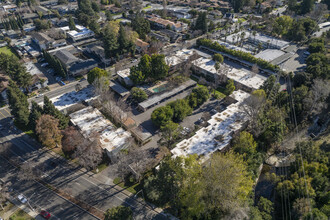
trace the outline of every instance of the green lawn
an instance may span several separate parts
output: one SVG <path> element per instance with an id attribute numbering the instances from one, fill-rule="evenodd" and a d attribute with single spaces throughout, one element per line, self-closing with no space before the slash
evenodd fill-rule
<path id="1" fill-rule="evenodd" d="M 144 9 L 148 9 L 152 7 L 150 5 L 143 8 Z"/>
<path id="2" fill-rule="evenodd" d="M 15 53 L 14 53 L 10 47 L 6 46 L 5 47 L 1 47 L 0 49 L 0 53 L 8 54 L 9 55 L 13 55 L 17 57 Z"/>
<path id="3" fill-rule="evenodd" d="M 140 187 L 139 183 L 133 184 L 135 185 L 128 186 L 127 187 L 123 181 L 120 181 L 122 180 L 118 177 L 114 179 L 113 183 L 123 188 L 124 189 L 125 189 L 134 194 L 135 194 L 141 189 L 141 185 Z"/>
<path id="4" fill-rule="evenodd" d="M 33 220 L 33 218 L 23 211 L 24 210 L 18 209 L 17 211 L 10 216 L 9 220 Z"/>

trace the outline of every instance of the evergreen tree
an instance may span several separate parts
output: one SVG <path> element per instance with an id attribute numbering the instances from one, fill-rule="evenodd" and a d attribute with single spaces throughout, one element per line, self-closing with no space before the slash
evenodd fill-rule
<path id="1" fill-rule="evenodd" d="M 103 31 L 103 40 L 105 52 L 106 57 L 108 58 L 115 57 L 117 53 L 118 47 L 117 37 L 116 34 L 113 29 L 110 25 L 111 24 L 107 24 Z"/>
<path id="2" fill-rule="evenodd" d="M 69 118 L 62 113 L 62 112 L 55 108 L 54 104 L 51 102 L 47 96 L 44 96 L 44 103 L 43 110 L 43 114 L 47 114 L 52 116 L 59 120 L 59 127 L 61 130 L 66 128 L 67 127 L 69 122 Z"/>
<path id="3" fill-rule="evenodd" d="M 25 126 L 28 124 L 29 120 L 29 105 L 26 97 L 19 88 L 14 82 L 10 80 L 9 85 L 7 89 L 8 100 L 9 102 L 9 106 L 11 110 L 11 114 L 15 117 L 15 121 L 21 125 Z"/>
<path id="4" fill-rule="evenodd" d="M 129 46 L 129 42 L 130 43 L 126 32 L 125 29 L 126 28 L 122 25 L 120 25 L 118 38 L 119 50 L 120 50 L 122 54 L 126 53 Z"/>
<path id="5" fill-rule="evenodd" d="M 204 34 L 205 33 L 208 31 L 207 15 L 207 12 L 201 12 L 198 17 L 196 21 L 195 28 L 197 30 L 202 30 Z"/>
<path id="6" fill-rule="evenodd" d="M 301 4 L 301 13 L 303 14 L 310 13 L 308 12 L 312 11 L 314 4 L 314 0 L 303 0 Z"/>
<path id="7" fill-rule="evenodd" d="M 76 30 L 76 28 L 74 20 L 71 14 L 69 17 L 69 22 L 68 20 L 70 30 Z"/>
<path id="8" fill-rule="evenodd" d="M 41 117 L 43 111 L 42 107 L 41 107 L 34 101 L 32 101 L 31 104 L 32 104 L 30 113 L 29 117 L 29 121 L 30 129 L 31 127 L 34 131 L 36 124 L 37 120 Z"/>

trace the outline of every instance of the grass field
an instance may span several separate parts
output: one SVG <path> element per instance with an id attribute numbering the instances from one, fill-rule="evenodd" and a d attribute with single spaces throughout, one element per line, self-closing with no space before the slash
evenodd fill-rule
<path id="1" fill-rule="evenodd" d="M 12 49 L 7 46 L 3 47 L 0 48 L 0 53 L 4 53 L 9 55 L 13 55 L 17 57 L 16 55 L 12 50 Z"/>

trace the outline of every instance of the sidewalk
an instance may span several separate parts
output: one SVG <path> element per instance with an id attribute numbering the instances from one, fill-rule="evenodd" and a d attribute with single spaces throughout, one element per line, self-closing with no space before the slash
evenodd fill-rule
<path id="1" fill-rule="evenodd" d="M 5 213 L 4 217 L 3 215 L 4 220 L 10 219 L 9 218 L 18 208 L 22 210 L 33 218 L 35 218 L 40 214 L 32 210 L 31 209 L 27 203 L 23 204 L 15 198 L 11 196 L 7 199 L 9 199 L 9 201 L 15 205 L 12 209 Z"/>

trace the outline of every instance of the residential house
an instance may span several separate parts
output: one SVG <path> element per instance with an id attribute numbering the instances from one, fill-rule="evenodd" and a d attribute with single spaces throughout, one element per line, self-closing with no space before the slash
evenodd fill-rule
<path id="1" fill-rule="evenodd" d="M 134 85 L 133 81 L 129 78 L 130 76 L 130 68 L 126 68 L 128 69 L 121 70 L 117 72 L 118 77 L 120 82 L 127 86 L 132 87 Z"/>
<path id="2" fill-rule="evenodd" d="M 57 58 L 58 58 L 62 65 L 62 66 L 68 70 L 73 64 L 78 62 L 79 60 L 79 58 L 78 58 L 68 51 L 66 50 L 57 50 L 53 55 Z"/>
<path id="3" fill-rule="evenodd" d="M 32 23 L 33 23 L 33 20 L 39 18 L 38 14 L 36 13 L 23 13 L 21 17 L 23 21 L 25 24 Z"/>
<path id="4" fill-rule="evenodd" d="M 34 24 L 31 23 L 23 25 L 23 30 L 26 32 L 30 32 L 35 30 L 36 28 Z"/>
<path id="5" fill-rule="evenodd" d="M 180 32 L 187 29 L 187 24 L 181 22 L 177 23 L 165 19 L 159 18 L 161 17 L 151 16 L 147 16 L 147 18 L 153 27 L 157 29 L 164 29 L 169 27 L 172 31 L 173 30 L 177 32 Z"/>
<path id="6" fill-rule="evenodd" d="M 74 56 L 73 54 L 66 50 L 57 50 L 53 55 L 60 60 L 60 61 L 63 66 L 67 70 L 68 74 L 74 76 L 81 75 L 85 74 L 92 69 L 98 66 L 97 62 L 93 59 L 82 60 Z"/>
<path id="7" fill-rule="evenodd" d="M 89 71 L 98 66 L 98 63 L 93 59 L 81 60 L 80 58 L 80 60 L 72 65 L 71 66 L 69 69 L 69 74 L 73 76 L 83 75 L 88 73 Z"/>
<path id="8" fill-rule="evenodd" d="M 31 34 L 32 38 L 31 38 L 33 42 L 34 43 L 38 46 L 40 50 L 47 50 L 53 48 L 53 45 L 54 39 L 51 38 L 44 33 L 34 32 Z"/>
<path id="9" fill-rule="evenodd" d="M 94 37 L 94 32 L 85 27 L 78 25 L 76 25 L 76 29 L 78 30 L 72 30 L 67 32 L 67 36 L 74 42 L 81 40 L 83 40 L 89 38 Z"/>
<path id="10" fill-rule="evenodd" d="M 181 40 L 182 40 L 182 34 L 176 32 L 171 30 L 165 29 L 163 29 L 159 31 L 161 34 L 166 36 L 170 38 L 170 42 L 172 43 L 175 43 Z"/>
<path id="11" fill-rule="evenodd" d="M 112 60 L 107 58 L 106 58 L 105 54 L 105 50 L 104 49 L 101 45 L 97 45 L 93 44 L 94 45 L 88 45 L 86 48 L 86 52 L 90 54 L 94 57 L 101 62 L 101 64 L 106 66 L 110 65 Z"/>
<path id="12" fill-rule="evenodd" d="M 151 39 L 154 38 L 160 41 L 165 44 L 166 43 L 170 42 L 170 38 L 166 36 L 164 36 L 158 33 L 154 32 L 150 32 L 148 35 Z"/>
<path id="13" fill-rule="evenodd" d="M 49 6 L 53 6 L 58 5 L 58 0 L 49 0 L 47 1 L 42 1 L 41 0 L 40 5 L 45 7 Z"/>
<path id="14" fill-rule="evenodd" d="M 142 40 L 137 38 L 135 42 L 137 52 L 140 53 L 146 53 L 149 47 L 149 43 L 145 42 Z"/>

